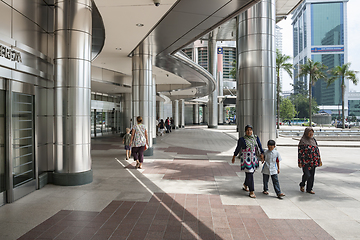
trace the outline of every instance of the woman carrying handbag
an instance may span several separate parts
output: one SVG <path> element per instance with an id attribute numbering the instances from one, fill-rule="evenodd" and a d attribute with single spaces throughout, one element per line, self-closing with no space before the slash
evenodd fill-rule
<path id="1" fill-rule="evenodd" d="M 132 127 L 132 134 L 130 142 L 130 146 L 132 146 L 132 154 L 134 158 L 134 161 L 136 161 L 136 167 L 134 168 L 142 168 L 142 165 L 144 157 L 144 152 L 147 148 L 148 144 L 148 138 L 147 131 L 145 125 L 141 123 L 143 120 L 141 116 L 139 116 L 135 119 L 137 119 L 137 124 Z"/>

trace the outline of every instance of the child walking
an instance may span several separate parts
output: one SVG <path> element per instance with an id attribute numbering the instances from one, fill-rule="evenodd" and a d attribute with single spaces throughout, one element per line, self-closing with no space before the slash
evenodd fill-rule
<path id="1" fill-rule="evenodd" d="M 279 172 L 280 174 L 280 167 L 279 162 L 282 160 L 280 155 L 278 151 L 275 150 L 275 146 L 276 144 L 274 140 L 269 140 L 267 144 L 268 148 L 268 149 L 264 151 L 264 160 L 262 160 L 262 163 L 264 163 L 262 170 L 263 176 L 263 194 L 267 195 L 269 194 L 268 189 L 269 176 L 271 176 L 275 192 L 276 192 L 277 197 L 281 199 L 281 198 L 285 196 L 285 194 L 281 192 L 278 177 Z"/>
<path id="2" fill-rule="evenodd" d="M 126 128 L 126 133 L 123 137 L 123 144 L 125 145 L 126 155 L 126 160 L 128 160 L 130 158 L 131 154 L 131 149 L 130 142 L 131 138 L 130 129 L 128 128 Z"/>

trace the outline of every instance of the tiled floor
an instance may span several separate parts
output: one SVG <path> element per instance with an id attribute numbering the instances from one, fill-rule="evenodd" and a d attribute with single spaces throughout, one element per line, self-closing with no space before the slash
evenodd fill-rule
<path id="1" fill-rule="evenodd" d="M 332 237 L 322 229 L 312 220 L 279 220 L 269 219 L 260 206 L 229 206 L 223 205 L 219 196 L 211 195 L 177 194 L 154 194 L 149 202 L 119 201 L 112 201 L 101 213 L 78 211 L 61 211 L 21 237 L 20 240 L 37 239 L 87 239 L 98 240 L 109 239 L 113 240 L 124 239 L 146 239 L 150 240 L 167 239 L 203 239 L 208 240 L 219 239 L 332 239 Z"/>
<path id="2" fill-rule="evenodd" d="M 193 127 L 189 129 L 178 130 L 157 139 L 157 143 L 154 147 L 154 156 L 146 157 L 142 170 L 134 169 L 134 160 L 126 161 L 121 138 L 117 137 L 100 138 L 92 141 L 92 153 L 94 180 L 91 184 L 69 187 L 49 185 L 11 204 L 0 207 L 0 240 L 27 239 L 87 239 L 91 240 L 100 239 L 205 239 L 357 239 L 360 235 L 360 187 L 359 173 L 360 165 L 355 159 L 357 155 L 357 149 L 331 148 L 321 149 L 323 161 L 327 164 L 317 172 L 315 186 L 316 195 L 301 193 L 297 186 L 302 173 L 296 166 L 296 147 L 283 147 L 278 149 L 282 155 L 283 160 L 279 177 L 282 190 L 287 194 L 283 200 L 276 199 L 270 183 L 270 195 L 266 196 L 262 194 L 262 177 L 259 171 L 255 173 L 255 190 L 257 198 L 252 200 L 241 188 L 244 174 L 239 173 L 239 165 L 230 163 L 236 142 L 230 135 L 229 130 L 225 134 L 220 130 Z M 346 166 L 337 163 L 337 152 L 345 153 L 348 162 Z"/>

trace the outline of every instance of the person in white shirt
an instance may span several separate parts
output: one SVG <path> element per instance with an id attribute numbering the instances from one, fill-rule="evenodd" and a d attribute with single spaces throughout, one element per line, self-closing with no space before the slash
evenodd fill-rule
<path id="1" fill-rule="evenodd" d="M 279 162 L 281 161 L 281 157 L 278 151 L 275 150 L 275 146 L 276 144 L 274 140 L 269 140 L 267 144 L 269 149 L 264 151 L 264 160 L 262 160 L 263 166 L 262 170 L 263 176 L 263 192 L 266 196 L 267 195 L 269 194 L 268 189 L 269 176 L 271 176 L 275 192 L 276 192 L 277 197 L 281 199 L 285 194 L 281 192 L 280 186 L 278 178 L 278 174 L 280 173 L 280 166 Z"/>

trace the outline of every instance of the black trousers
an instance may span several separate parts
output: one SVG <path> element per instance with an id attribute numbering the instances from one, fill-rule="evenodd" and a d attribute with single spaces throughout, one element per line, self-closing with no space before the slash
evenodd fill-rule
<path id="1" fill-rule="evenodd" d="M 306 184 L 306 191 L 309 192 L 313 189 L 314 181 L 315 171 L 316 167 L 313 167 L 309 169 L 309 165 L 308 164 L 304 166 L 303 166 L 302 170 L 303 170 L 302 180 L 300 184 L 298 184 L 302 187 L 304 187 Z"/>
<path id="2" fill-rule="evenodd" d="M 254 173 L 245 172 L 246 176 L 245 175 L 245 180 L 244 185 L 248 186 L 249 190 L 249 191 L 253 192 L 254 190 L 254 180 L 253 175 Z"/>

